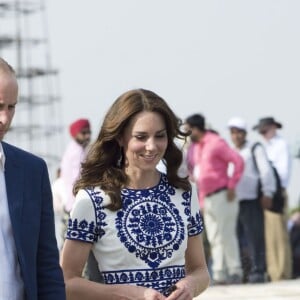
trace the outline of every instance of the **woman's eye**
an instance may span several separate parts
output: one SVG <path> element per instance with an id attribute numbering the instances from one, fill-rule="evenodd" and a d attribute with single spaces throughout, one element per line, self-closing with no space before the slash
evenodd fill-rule
<path id="1" fill-rule="evenodd" d="M 161 138 L 165 138 L 166 136 L 166 134 L 163 134 L 155 136 L 160 139 Z"/>
<path id="2" fill-rule="evenodd" d="M 135 138 L 139 140 L 144 140 L 148 138 L 148 136 L 142 135 L 136 135 Z M 156 135 L 155 138 L 160 139 L 166 138 L 166 134 L 158 134 L 160 135 Z"/>
<path id="3" fill-rule="evenodd" d="M 137 138 L 135 139 L 142 140 L 146 138 L 146 136 L 138 135 L 134 137 Z"/>

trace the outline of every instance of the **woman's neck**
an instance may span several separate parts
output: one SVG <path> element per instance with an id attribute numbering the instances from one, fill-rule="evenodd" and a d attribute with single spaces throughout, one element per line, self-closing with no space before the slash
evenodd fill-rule
<path id="1" fill-rule="evenodd" d="M 153 187 L 157 185 L 160 179 L 160 173 L 156 170 L 153 171 L 140 172 L 128 171 L 126 173 L 129 178 L 129 182 L 127 186 L 128 188 L 133 189 L 144 189 Z"/>

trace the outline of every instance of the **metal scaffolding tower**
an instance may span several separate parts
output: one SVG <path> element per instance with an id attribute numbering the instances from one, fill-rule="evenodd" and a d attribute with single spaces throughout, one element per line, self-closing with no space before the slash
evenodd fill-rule
<path id="1" fill-rule="evenodd" d="M 0 55 L 12 65 L 16 71 L 19 84 L 19 99 L 14 120 L 12 124 L 11 130 L 7 133 L 6 140 L 45 159 L 47 163 L 51 178 L 54 174 L 59 164 L 63 143 L 61 101 L 59 86 L 58 71 L 52 67 L 51 62 L 45 0 L 35 0 L 31 1 L 19 0 L 10 0 L 0 1 Z"/>

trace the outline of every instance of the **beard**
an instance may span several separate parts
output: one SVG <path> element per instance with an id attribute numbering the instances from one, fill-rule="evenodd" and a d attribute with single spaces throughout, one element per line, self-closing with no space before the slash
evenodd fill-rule
<path id="1" fill-rule="evenodd" d="M 190 137 L 191 141 L 195 143 L 196 142 L 198 142 L 198 137 L 196 136 L 191 135 Z"/>
<path id="2" fill-rule="evenodd" d="M 76 138 L 77 143 L 80 144 L 83 148 L 87 147 L 90 142 L 90 138 L 80 139 Z"/>

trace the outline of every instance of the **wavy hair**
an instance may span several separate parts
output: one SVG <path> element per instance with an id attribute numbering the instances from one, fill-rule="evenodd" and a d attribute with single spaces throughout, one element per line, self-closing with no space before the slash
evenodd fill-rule
<path id="1" fill-rule="evenodd" d="M 119 210 L 122 206 L 120 191 L 130 181 L 123 168 L 124 160 L 120 162 L 120 157 L 122 157 L 122 150 L 117 140 L 123 135 L 125 129 L 133 117 L 140 112 L 146 111 L 159 113 L 163 117 L 166 127 L 168 141 L 168 145 L 164 155 L 164 159 L 167 169 L 167 177 L 169 181 L 173 186 L 186 190 L 190 190 L 190 183 L 186 176 L 185 178 L 178 177 L 178 170 L 183 159 L 181 151 L 174 142 L 174 138 L 184 139 L 188 134 L 180 130 L 182 122 L 174 113 L 163 99 L 152 91 L 141 89 L 134 89 L 126 92 L 116 99 L 106 114 L 97 138 L 92 144 L 85 161 L 82 165 L 81 175 L 74 187 L 74 195 L 79 189 L 98 186 L 110 196 L 111 202 L 108 208 L 112 210 Z"/>

